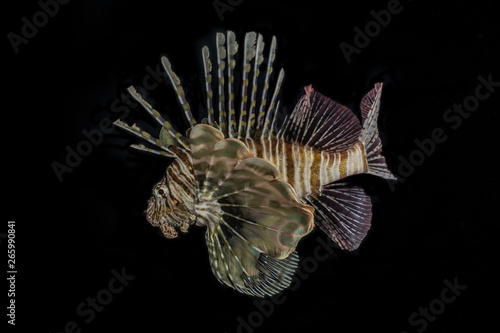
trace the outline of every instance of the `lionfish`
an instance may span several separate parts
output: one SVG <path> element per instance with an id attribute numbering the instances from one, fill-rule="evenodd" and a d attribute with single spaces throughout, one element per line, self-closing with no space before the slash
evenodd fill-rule
<path id="1" fill-rule="evenodd" d="M 175 91 L 190 127 L 184 137 L 131 86 L 128 91 L 162 127 L 158 139 L 134 125 L 130 126 L 118 119 L 115 125 L 140 137 L 161 150 L 133 144 L 133 148 L 174 158 L 163 177 L 153 188 L 146 212 L 148 222 L 161 229 L 166 238 L 176 238 L 179 230 L 184 233 L 193 225 L 207 227 L 205 236 L 211 268 L 218 281 L 242 293 L 260 297 L 273 295 L 288 287 L 299 262 L 296 250 L 299 241 L 313 230 L 315 223 L 343 250 L 356 250 L 369 230 L 372 215 L 370 198 L 362 188 L 343 181 L 348 176 L 366 173 L 389 179 L 396 179 L 387 168 L 377 127 L 382 83 L 378 83 L 361 101 L 361 122 L 350 109 L 317 92 L 310 86 L 305 87 L 305 93 L 292 111 L 281 121 L 277 120 L 278 94 L 284 78 L 284 69 L 280 70 L 271 96 L 270 85 L 276 53 L 276 36 L 272 38 L 263 81 L 259 80 L 264 59 L 264 40 L 261 34 L 250 32 L 245 34 L 238 116 L 235 107 L 235 71 L 238 46 L 234 32 L 216 33 L 217 83 L 213 84 L 211 59 L 208 46 L 202 47 L 207 116 L 200 124 L 196 122 L 179 79 L 166 56 L 161 58 L 162 64 Z M 214 98 L 213 85 L 217 87 L 218 99 Z"/>

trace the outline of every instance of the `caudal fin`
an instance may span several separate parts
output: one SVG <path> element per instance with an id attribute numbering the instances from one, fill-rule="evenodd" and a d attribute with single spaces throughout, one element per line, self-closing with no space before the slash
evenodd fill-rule
<path id="1" fill-rule="evenodd" d="M 363 120 L 363 128 L 359 139 L 364 143 L 367 159 L 368 173 L 387 179 L 394 180 L 398 180 L 390 171 L 387 166 L 386 161 L 382 153 L 382 143 L 380 139 L 377 124 L 383 83 L 376 83 L 374 88 L 366 95 L 362 98 L 360 106 Z"/>

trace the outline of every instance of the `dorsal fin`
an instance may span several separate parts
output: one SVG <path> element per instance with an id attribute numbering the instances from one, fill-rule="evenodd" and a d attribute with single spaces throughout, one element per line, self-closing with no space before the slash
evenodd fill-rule
<path id="1" fill-rule="evenodd" d="M 235 103 L 237 98 L 235 94 L 235 77 L 236 57 L 238 46 L 235 33 L 228 30 L 226 34 L 216 33 L 218 90 L 217 109 L 215 107 L 212 72 L 213 68 L 208 46 L 202 48 L 205 93 L 207 110 L 207 118 L 201 122 L 220 130 L 224 137 L 244 139 L 245 138 L 272 138 L 276 137 L 275 125 L 279 103 L 278 97 L 284 77 L 284 69 L 280 70 L 272 96 L 269 97 L 270 86 L 276 55 L 277 40 L 273 35 L 268 55 L 266 72 L 263 84 L 259 83 L 260 67 L 264 60 L 264 49 L 265 45 L 263 36 L 254 32 L 247 33 L 245 39 L 245 53 L 243 57 L 243 65 L 240 115 L 236 117 Z M 173 70 L 170 62 L 166 57 L 162 57 L 161 62 L 174 89 L 185 116 L 190 126 L 186 132 L 186 137 L 177 132 L 170 122 L 162 117 L 160 113 L 152 108 L 132 87 L 128 90 L 131 94 L 153 117 L 161 125 L 160 138 L 164 145 L 175 145 L 190 149 L 188 137 L 191 128 L 197 124 L 181 83 L 181 80 Z M 144 138 L 152 143 L 152 136 L 136 127 L 130 128 L 125 124 L 117 122 L 116 125 Z M 261 92 L 259 104 L 256 96 Z M 218 112 L 218 125 L 215 119 Z M 150 149 L 140 149 L 147 151 L 154 152 Z"/>
<path id="2" fill-rule="evenodd" d="M 179 78 L 172 69 L 170 62 L 166 57 L 162 57 L 161 60 L 163 66 L 172 84 L 173 85 L 179 101 L 184 111 L 186 117 L 190 125 L 193 126 L 197 123 L 193 116 L 191 112 L 191 108 L 187 100 L 186 100 L 184 91 Z"/>
<path id="3" fill-rule="evenodd" d="M 239 120 L 238 133 L 238 139 L 241 139 L 245 137 L 247 129 L 247 124 L 248 116 L 247 112 L 248 104 L 248 98 L 249 76 L 251 69 L 251 61 L 255 58 L 256 52 L 256 42 L 257 36 L 255 32 L 248 32 L 245 36 L 243 57 L 242 72 L 241 97 Z"/>
<path id="4" fill-rule="evenodd" d="M 118 118 L 113 124 L 114 125 L 152 144 L 160 148 L 167 153 L 162 155 L 170 157 L 176 157 L 175 153 L 166 147 L 162 140 L 154 137 L 149 133 L 144 131 L 140 128 L 135 125 L 130 126 L 125 123 Z"/>
<path id="5" fill-rule="evenodd" d="M 155 110 L 150 104 L 146 102 L 133 86 L 132 86 L 127 89 L 133 98 L 143 106 L 148 112 L 162 127 L 160 134 L 160 138 L 164 143 L 167 146 L 171 144 L 176 145 L 181 145 L 185 148 L 189 149 L 189 144 L 188 140 L 177 131 L 173 127 L 171 123 L 163 118 L 158 111 Z"/>
<path id="6" fill-rule="evenodd" d="M 227 35 L 227 57 L 228 95 L 228 131 L 229 137 L 233 138 L 237 136 L 237 123 L 235 109 L 234 77 L 233 73 L 236 63 L 234 57 L 238 50 L 238 46 L 234 32 L 228 30 Z"/>
<path id="7" fill-rule="evenodd" d="M 276 57 L 276 49 L 277 43 L 276 38 L 274 35 L 271 42 L 267 64 L 266 74 L 260 103 L 258 117 L 256 123 L 256 137 L 261 133 L 263 128 L 266 115 L 267 98 L 270 85 L 270 77 L 273 71 L 273 67 L 274 61 Z"/>
<path id="8" fill-rule="evenodd" d="M 317 92 L 310 86 L 305 87 L 305 94 L 301 98 L 283 126 L 281 137 L 289 141 L 293 141 L 325 151 L 334 153 L 346 150 L 358 141 L 361 130 L 360 122 L 350 109 Z"/>
<path id="9" fill-rule="evenodd" d="M 260 33 L 257 38 L 256 53 L 253 71 L 252 89 L 250 101 L 250 105 L 248 115 L 248 123 L 246 137 L 248 138 L 252 138 L 256 131 L 256 101 L 258 85 L 258 80 L 260 73 L 260 66 L 264 59 L 263 53 L 265 44 L 264 43 L 263 37 Z"/>
<path id="10" fill-rule="evenodd" d="M 217 33 L 216 37 L 217 51 L 217 60 L 218 66 L 217 70 L 218 76 L 218 101 L 219 123 L 220 129 L 223 134 L 227 137 L 229 136 L 228 133 L 227 116 L 225 106 L 225 84 L 224 69 L 226 68 L 226 64 L 225 59 L 227 54 L 225 44 L 225 35 L 222 33 Z"/>
<path id="11" fill-rule="evenodd" d="M 202 49 L 202 55 L 204 68 L 205 86 L 206 101 L 208 117 L 208 124 L 215 127 L 216 126 L 215 121 L 213 103 L 212 98 L 213 100 L 212 83 L 212 77 L 211 73 L 212 69 L 212 64 L 210 60 L 209 48 L 205 45 Z"/>
<path id="12" fill-rule="evenodd" d="M 267 111 L 264 124 L 263 125 L 261 136 L 263 138 L 273 138 L 273 132 L 274 128 L 273 126 L 276 120 L 277 113 L 279 102 L 276 104 L 277 97 L 279 93 L 280 88 L 284 78 L 284 70 L 281 68 L 278 78 L 268 111 Z"/>

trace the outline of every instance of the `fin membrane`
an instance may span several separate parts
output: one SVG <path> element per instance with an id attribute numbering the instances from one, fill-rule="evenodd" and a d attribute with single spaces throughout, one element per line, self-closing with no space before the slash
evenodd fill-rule
<path id="1" fill-rule="evenodd" d="M 217 129 L 209 125 L 203 124 L 198 124 L 192 128 L 189 134 L 189 138 L 192 157 L 195 177 L 198 189 L 201 189 L 207 175 L 214 148 L 217 143 L 224 138 L 224 135 Z"/>
<path id="2" fill-rule="evenodd" d="M 250 152 L 245 144 L 241 141 L 233 138 L 229 138 L 220 141 L 215 144 L 208 171 L 203 185 L 202 194 L 211 193 L 224 181 L 235 166 L 242 160 L 253 156 L 253 153 Z"/>
<path id="3" fill-rule="evenodd" d="M 361 128 L 358 118 L 354 115 L 350 109 L 313 90 L 311 86 L 305 87 L 306 94 L 301 97 L 296 106 L 283 125 L 278 137 L 281 137 L 288 141 L 293 141 L 332 153 L 345 151 L 357 142 L 361 132 Z"/>
<path id="4" fill-rule="evenodd" d="M 371 211 L 371 202 L 370 198 L 361 187 L 356 186 L 352 186 L 346 183 L 332 183 L 323 187 L 323 190 L 315 197 L 307 197 L 306 199 L 315 209 L 315 216 L 317 223 L 322 230 L 344 250 L 353 250 L 357 249 L 367 233 L 371 225 L 372 212 Z"/>
<path id="5" fill-rule="evenodd" d="M 238 291 L 260 297 L 276 294 L 288 287 L 297 268 L 299 260 L 297 252 L 293 251 L 287 258 L 279 260 L 265 254 L 261 253 L 257 261 L 256 266 L 259 274 L 257 279 L 248 279 L 244 280 L 244 288 L 236 287 Z"/>
<path id="6" fill-rule="evenodd" d="M 207 227 L 206 238 L 212 270 L 219 281 L 243 293 L 261 297 L 275 294 L 288 286 L 297 266 L 298 259 L 295 250 L 299 241 L 314 228 L 314 208 L 302 203 L 293 188 L 288 183 L 278 180 L 279 172 L 275 167 L 264 159 L 253 158 L 247 147 L 239 140 L 229 138 L 220 140 L 213 145 L 210 161 L 206 163 L 205 157 L 194 156 L 195 171 L 202 169 L 197 164 L 203 163 L 205 172 L 203 177 L 197 177 L 199 181 L 203 180 L 199 203 L 195 208 L 199 217 Z M 192 131 L 195 137 L 203 138 L 202 142 L 207 142 L 191 149 L 200 152 L 208 147 L 219 138 L 217 134 L 205 129 L 204 125 L 196 125 Z M 195 133 L 202 131 L 203 135 Z"/>
<path id="7" fill-rule="evenodd" d="M 377 124 L 379 112 L 382 89 L 383 83 L 376 83 L 374 88 L 369 93 L 363 97 L 360 105 L 363 121 L 363 128 L 360 139 L 364 144 L 367 157 L 368 173 L 387 179 L 398 180 L 388 169 L 385 158 L 382 154 L 382 143 L 380 139 Z"/>

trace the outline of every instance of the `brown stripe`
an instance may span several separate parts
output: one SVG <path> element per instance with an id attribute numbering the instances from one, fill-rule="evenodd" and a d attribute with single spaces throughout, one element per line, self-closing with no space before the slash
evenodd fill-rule
<path id="1" fill-rule="evenodd" d="M 321 152 L 314 149 L 313 154 L 313 161 L 311 167 L 311 176 L 310 180 L 311 188 L 311 192 L 316 192 L 320 190 L 320 179 L 321 157 Z"/>
<path id="2" fill-rule="evenodd" d="M 306 189 L 305 182 L 309 180 L 305 180 L 306 171 L 305 173 L 307 167 L 309 167 L 306 163 L 308 156 L 307 157 L 308 154 L 304 146 L 297 144 L 296 143 L 296 148 L 299 153 L 300 157 L 300 166 L 299 173 L 300 181 L 299 185 L 301 189 L 301 193 L 305 195 Z"/>
<path id="3" fill-rule="evenodd" d="M 290 143 L 285 143 L 285 150 L 283 153 L 285 156 L 286 160 L 286 164 L 287 182 L 293 186 L 291 187 L 294 187 L 295 181 L 295 168 L 300 166 L 294 164 L 295 163 L 293 153 L 293 147 Z"/>

